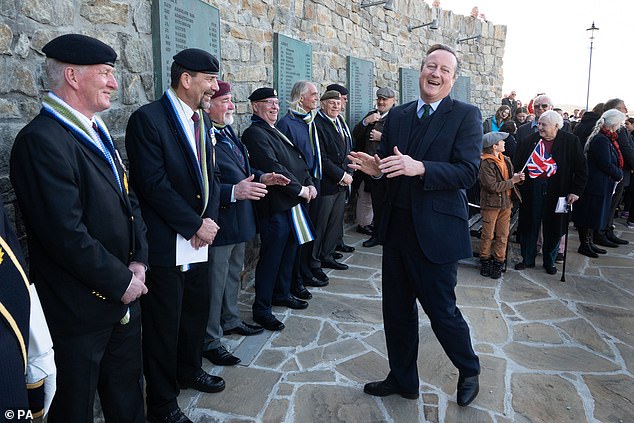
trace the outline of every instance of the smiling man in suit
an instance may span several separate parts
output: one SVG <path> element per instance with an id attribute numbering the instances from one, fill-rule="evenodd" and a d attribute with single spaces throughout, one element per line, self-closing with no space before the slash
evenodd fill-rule
<path id="1" fill-rule="evenodd" d="M 221 335 L 236 334 L 244 336 L 251 336 L 263 332 L 262 327 L 244 322 L 240 317 L 237 303 L 240 284 L 240 275 L 243 268 L 246 243 L 255 236 L 257 227 L 254 201 L 261 200 L 267 193 L 266 186 L 276 184 L 284 185 L 289 182 L 288 178 L 274 173 L 263 173 L 250 167 L 247 150 L 235 133 L 232 127 L 235 107 L 232 100 L 230 83 L 218 80 L 219 90 L 211 97 L 209 107 L 205 111 L 211 120 L 216 140 L 216 157 L 220 175 L 220 197 L 219 226 L 222 227 L 209 250 L 209 268 L 210 302 L 209 318 L 203 348 L 203 356 L 216 365 L 234 365 L 239 363 L 240 359 L 229 352 L 220 342 Z"/>
<path id="2" fill-rule="evenodd" d="M 452 48 L 438 44 L 430 47 L 422 64 L 419 80 L 420 99 L 394 108 L 386 121 L 378 154 L 374 156 L 361 152 L 351 152 L 352 167 L 377 178 L 386 177 L 388 184 L 388 198 L 379 233 L 383 243 L 383 315 L 390 370 L 386 380 L 365 384 L 364 392 L 377 396 L 396 394 L 415 400 L 419 395 L 419 380 L 417 366 L 418 342 L 418 300 L 430 320 L 432 329 L 449 358 L 458 369 L 457 402 L 461 407 L 470 404 L 478 393 L 480 365 L 471 343 L 469 329 L 456 305 L 455 291 L 458 259 L 472 256 L 468 224 L 466 189 L 474 184 L 478 175 L 482 142 L 481 115 L 477 107 L 451 99 L 449 94 L 459 72 L 459 61 Z"/>
<path id="3" fill-rule="evenodd" d="M 171 69 L 171 85 L 160 99 L 142 107 L 131 115 L 126 132 L 126 145 L 130 162 L 131 179 L 140 199 L 141 209 L 148 228 L 149 259 L 148 288 L 151 292 L 142 302 L 143 350 L 146 385 L 147 418 L 150 422 L 173 423 L 187 423 L 191 421 L 180 410 L 177 401 L 180 389 L 190 387 L 203 392 L 218 392 L 225 388 L 222 378 L 210 375 L 202 370 L 202 346 L 209 309 L 207 254 L 202 259 L 192 257 L 194 252 L 213 243 L 218 230 L 217 219 L 219 199 L 219 184 L 215 170 L 215 158 L 213 134 L 205 124 L 202 108 L 208 107 L 209 97 L 218 90 L 217 75 L 219 71 L 219 62 L 214 56 L 200 49 L 186 49 L 176 54 Z"/>

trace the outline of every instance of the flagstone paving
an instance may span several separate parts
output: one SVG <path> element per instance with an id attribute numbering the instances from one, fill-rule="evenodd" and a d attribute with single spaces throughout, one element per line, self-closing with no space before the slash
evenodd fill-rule
<path id="1" fill-rule="evenodd" d="M 460 262 L 456 292 L 459 306 L 470 326 L 474 347 L 480 357 L 482 366 L 480 394 L 469 408 L 458 407 L 455 400 L 455 389 L 458 373 L 444 354 L 432 331 L 427 317 L 420 311 L 419 371 L 421 382 L 421 396 L 416 402 L 396 396 L 376 398 L 363 393 L 363 383 L 384 378 L 388 368 L 381 312 L 381 247 L 365 248 L 360 245 L 364 238 L 349 230 L 345 241 L 358 249 L 341 259 L 351 267 L 345 271 L 329 271 L 330 283 L 327 287 L 311 289 L 313 297 L 307 310 L 291 310 L 275 307 L 273 312 L 286 323 L 286 329 L 279 333 L 265 332 L 260 339 L 232 336 L 225 338 L 225 344 L 238 355 L 245 346 L 261 345 L 253 360 L 235 367 L 219 368 L 205 361 L 205 369 L 226 379 L 227 389 L 218 395 L 183 391 L 178 401 L 195 422 L 489 422 L 493 423 L 556 422 L 634 422 L 634 232 L 623 227 L 616 232 L 633 243 L 609 251 L 608 255 L 592 259 L 577 254 L 578 241 L 576 234 L 570 236 L 567 258 L 565 283 L 560 281 L 562 264 L 555 276 L 549 275 L 539 266 L 519 272 L 511 269 L 517 260 L 518 246 L 512 243 L 508 271 L 498 280 L 480 277 L 475 258 Z M 253 293 L 251 284 L 241 295 L 241 308 L 245 319 L 249 320 Z"/>
<path id="2" fill-rule="evenodd" d="M 291 310 L 275 306 L 274 312 L 287 326 L 281 333 L 268 332 L 252 337 L 231 336 L 224 338 L 224 344 L 244 360 L 240 366 L 221 368 L 204 361 L 205 370 L 224 377 L 227 387 L 222 393 L 206 394 L 184 389 L 178 403 L 195 422 L 297 422 L 301 423 L 360 422 L 429 422 L 524 423 L 597 422 L 634 423 L 634 231 L 626 229 L 619 218 L 616 233 L 632 243 L 609 251 L 608 255 L 592 259 L 577 254 L 578 242 L 576 234 L 571 234 L 568 247 L 565 282 L 560 282 L 562 265 L 557 265 L 559 272 L 553 276 L 544 273 L 539 256 L 536 268 L 518 272 L 511 269 L 518 258 L 518 244 L 511 244 L 509 270 L 498 280 L 480 277 L 476 259 L 463 260 L 459 265 L 457 295 L 459 305 L 470 326 L 474 347 L 481 360 L 480 393 L 470 407 L 457 407 L 455 389 L 458 373 L 443 352 L 432 331 L 427 317 L 420 311 L 419 371 L 421 396 L 415 402 L 396 396 L 377 398 L 363 394 L 363 383 L 384 378 L 389 370 L 381 316 L 381 247 L 365 248 L 360 245 L 365 238 L 352 231 L 346 232 L 346 242 L 358 249 L 341 259 L 351 267 L 345 271 L 329 271 L 330 283 L 327 287 L 310 289 L 314 296 L 306 310 Z M 240 295 L 240 306 L 245 320 L 250 321 L 250 306 L 253 300 L 253 288 L 251 283 Z"/>

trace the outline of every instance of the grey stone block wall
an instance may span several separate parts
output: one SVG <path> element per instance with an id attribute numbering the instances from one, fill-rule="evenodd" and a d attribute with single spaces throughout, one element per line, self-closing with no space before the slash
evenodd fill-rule
<path id="1" fill-rule="evenodd" d="M 398 67 L 419 68 L 423 53 L 430 45 L 441 42 L 455 47 L 463 61 L 462 75 L 471 77 L 471 102 L 480 107 L 484 116 L 492 114 L 498 106 L 502 91 L 502 70 L 506 27 L 445 11 L 439 12 L 420 0 L 395 0 L 395 11 L 387 11 L 381 5 L 361 9 L 359 0 L 216 0 L 207 2 L 220 10 L 223 78 L 232 83 L 237 112 L 236 128 L 241 132 L 248 125 L 250 114 L 247 98 L 252 89 L 273 84 L 273 33 L 277 32 L 310 43 L 313 51 L 313 79 L 322 91 L 329 83 L 346 81 L 346 55 L 375 61 L 375 86 L 389 86 L 398 91 Z M 124 134 L 128 118 L 135 109 L 153 99 L 153 81 L 151 27 L 151 0 L 3 0 L 0 4 L 0 194 L 10 209 L 15 198 L 8 177 L 9 153 L 16 134 L 40 109 L 41 96 L 45 93 L 42 46 L 58 35 L 74 32 L 94 36 L 113 46 L 118 53 L 117 74 L 119 89 L 113 99 L 111 110 L 101 114 L 122 151 Z M 430 22 L 434 16 L 439 16 L 440 29 L 434 31 L 427 27 L 408 31 L 407 26 Z M 458 38 L 481 35 L 479 42 L 456 43 Z"/>

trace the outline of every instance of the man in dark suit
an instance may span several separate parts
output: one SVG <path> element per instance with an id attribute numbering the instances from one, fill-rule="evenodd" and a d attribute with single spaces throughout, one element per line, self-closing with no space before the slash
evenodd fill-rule
<path id="1" fill-rule="evenodd" d="M 321 107 L 315 118 L 315 123 L 319 137 L 322 160 L 323 175 L 320 186 L 320 193 L 314 203 L 316 220 L 313 221 L 316 234 L 312 252 L 311 268 L 331 267 L 335 266 L 333 254 L 339 241 L 339 236 L 343 223 L 346 191 L 352 182 L 352 176 L 347 172 L 347 168 L 350 140 L 349 135 L 343 128 L 338 118 L 341 108 L 341 96 L 338 91 L 332 90 L 324 93 L 321 97 Z"/>
<path id="2" fill-rule="evenodd" d="M 379 235 L 383 242 L 383 314 L 390 371 L 385 380 L 366 384 L 363 391 L 376 397 L 397 394 L 410 399 L 418 398 L 419 381 L 417 367 L 418 327 L 417 298 L 430 320 L 432 329 L 449 358 L 458 369 L 457 401 L 460 406 L 467 406 L 478 394 L 480 365 L 471 343 L 469 329 L 456 305 L 454 290 L 457 282 L 457 261 L 472 255 L 468 223 L 466 190 L 475 183 L 478 173 L 482 142 L 481 115 L 476 107 L 450 98 L 449 93 L 458 75 L 459 61 L 451 47 L 437 44 L 429 49 L 422 64 L 419 82 L 421 99 L 393 109 L 386 122 L 378 154 L 373 157 L 363 152 L 351 152 L 352 167 L 375 177 L 387 177 L 388 197 Z"/>
<path id="3" fill-rule="evenodd" d="M 224 389 L 225 383 L 220 377 L 210 375 L 202 370 L 202 347 L 209 307 L 207 271 L 208 247 L 214 240 L 218 230 L 217 219 L 219 199 L 219 185 L 215 171 L 215 158 L 213 134 L 205 123 L 203 108 L 208 106 L 209 97 L 218 89 L 217 78 L 219 63 L 214 56 L 200 49 L 186 49 L 175 55 L 171 70 L 171 86 L 160 99 L 142 107 L 131 115 L 126 132 L 126 146 L 130 162 L 131 180 L 138 194 L 143 215 L 148 228 L 149 258 L 150 268 L 147 279 L 149 294 L 142 300 L 143 345 L 144 367 L 146 386 L 147 417 L 150 422 L 190 422 L 178 407 L 177 398 L 180 388 L 192 388 L 205 392 L 218 392 Z"/>
<path id="4" fill-rule="evenodd" d="M 247 150 L 235 133 L 232 127 L 234 108 L 229 82 L 218 80 L 219 90 L 211 97 L 209 108 L 205 110 L 212 122 L 216 143 L 216 159 L 220 174 L 220 196 L 219 225 L 221 229 L 209 250 L 209 270 L 210 304 L 209 317 L 203 347 L 203 356 L 216 365 L 234 365 L 239 363 L 240 359 L 229 352 L 220 342 L 222 335 L 235 334 L 246 336 L 255 335 L 262 332 L 262 327 L 244 322 L 240 317 L 237 304 L 240 285 L 240 275 L 243 268 L 246 243 L 255 236 L 257 227 L 254 201 L 259 200 L 267 194 L 266 185 L 289 183 L 288 179 L 281 175 L 270 173 L 265 174 L 250 167 Z"/>
<path id="5" fill-rule="evenodd" d="M 255 300 L 252 308 L 254 321 L 268 330 L 279 331 L 285 327 L 272 313 L 272 305 L 279 305 L 297 309 L 306 308 L 308 303 L 292 296 L 290 292 L 294 261 L 299 244 L 310 242 L 312 238 L 308 222 L 308 217 L 303 205 L 316 197 L 317 191 L 301 150 L 274 126 L 279 112 L 279 102 L 276 91 L 271 88 L 263 87 L 254 91 L 249 97 L 253 111 L 252 125 L 243 132 L 242 140 L 249 150 L 251 165 L 261 171 L 282 174 L 291 181 L 287 185 L 269 187 L 267 195 L 256 203 L 260 229 L 261 246 L 255 276 Z"/>
<path id="6" fill-rule="evenodd" d="M 142 390 L 141 331 L 139 297 L 147 292 L 145 277 L 147 254 L 145 228 L 135 195 L 129 190 L 125 169 L 104 123 L 96 114 L 110 108 L 110 94 L 118 88 L 113 68 L 117 55 L 111 47 L 93 38 L 75 34 L 59 36 L 44 46 L 47 72 L 52 91 L 44 98 L 41 112 L 17 136 L 11 155 L 11 179 L 26 226 L 30 256 L 30 275 L 38 289 L 55 348 L 55 362 L 58 370 L 57 389 L 48 417 L 48 422 L 93 422 L 93 401 L 98 388 L 104 415 L 108 422 L 144 422 Z"/>

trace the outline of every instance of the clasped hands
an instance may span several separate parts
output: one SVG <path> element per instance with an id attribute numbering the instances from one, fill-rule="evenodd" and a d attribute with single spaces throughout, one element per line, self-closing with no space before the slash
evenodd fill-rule
<path id="1" fill-rule="evenodd" d="M 384 174 L 389 178 L 400 176 L 422 176 L 425 172 L 425 167 L 423 162 L 415 160 L 408 155 L 402 154 L 395 145 L 393 149 L 394 154 L 390 156 L 380 159 L 378 155 L 370 156 L 368 153 L 352 151 L 347 158 L 351 161 L 349 167 L 367 174 L 374 177 L 379 177 Z"/>
<path id="2" fill-rule="evenodd" d="M 129 304 L 148 292 L 148 288 L 145 284 L 145 277 L 146 267 L 144 264 L 137 262 L 131 262 L 128 268 L 132 273 L 132 277 L 128 287 L 121 299 L 121 302 L 125 304 Z"/>

